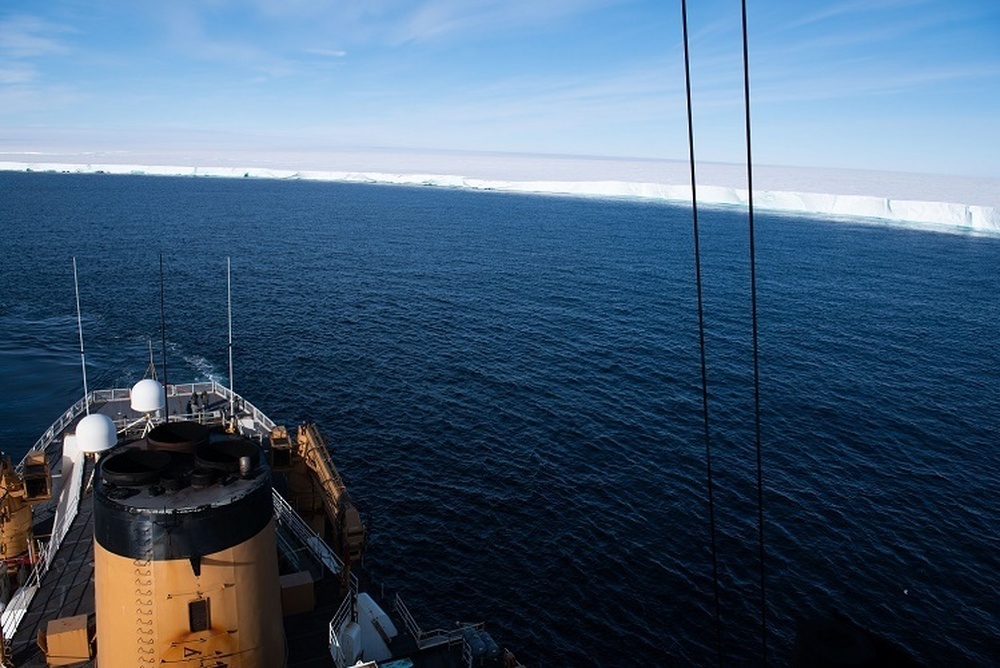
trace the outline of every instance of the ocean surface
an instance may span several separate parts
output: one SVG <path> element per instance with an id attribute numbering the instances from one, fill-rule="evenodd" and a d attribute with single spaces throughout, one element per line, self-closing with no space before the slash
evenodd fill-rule
<path id="1" fill-rule="evenodd" d="M 130 176 L 0 173 L 0 444 L 16 460 L 82 392 L 71 257 L 77 257 L 90 388 L 129 385 L 143 376 L 151 345 L 160 363 L 160 253 L 164 266 L 168 381 L 226 377 L 226 256 L 232 257 L 236 389 L 278 422 L 318 421 L 370 527 L 369 565 L 386 587 L 400 592 L 424 628 L 485 619 L 496 638 L 531 666 L 711 665 L 716 657 L 691 221 L 688 209 L 663 204 L 377 185 Z M 992 665 L 999 659 L 1000 487 L 1000 239 L 811 218 L 759 215 L 757 236 L 769 663 L 786 664 L 799 620 L 835 610 L 892 639 L 931 665 Z M 705 308 L 724 664 L 743 666 L 760 660 L 753 397 L 746 221 L 740 210 L 701 210 Z"/>

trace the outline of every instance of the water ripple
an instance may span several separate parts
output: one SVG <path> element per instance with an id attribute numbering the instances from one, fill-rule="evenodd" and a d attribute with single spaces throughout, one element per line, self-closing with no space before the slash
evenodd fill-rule
<path id="1" fill-rule="evenodd" d="M 712 664 L 715 652 L 690 224 L 684 210 L 653 204 L 351 185 L 6 173 L 0 215 L 10 246 L 0 267 L 0 363 L 4 442 L 26 447 L 78 394 L 70 254 L 79 257 L 89 357 L 100 382 L 129 382 L 146 367 L 146 340 L 159 332 L 158 253 L 164 253 L 172 377 L 217 375 L 226 368 L 224 256 L 233 256 L 237 389 L 278 420 L 319 420 L 371 528 L 370 566 L 389 587 L 399 588 L 425 626 L 488 618 L 497 637 L 534 665 Z M 1000 631 L 992 583 L 1000 567 L 1000 513 L 993 502 L 1000 480 L 996 428 L 1000 421 L 1000 350 L 993 343 L 1000 304 L 1000 241 L 764 216 L 759 219 L 760 324 L 769 611 L 773 663 L 786 661 L 799 619 L 836 609 L 888 636 L 934 665 L 990 665 Z M 756 520 L 746 238 L 742 220 L 730 211 L 707 211 L 704 222 L 705 308 L 725 663 L 738 666 L 758 659 Z"/>

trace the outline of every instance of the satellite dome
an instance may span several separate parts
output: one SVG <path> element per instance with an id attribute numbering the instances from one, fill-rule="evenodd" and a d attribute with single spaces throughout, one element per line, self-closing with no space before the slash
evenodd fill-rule
<path id="1" fill-rule="evenodd" d="M 78 424 L 76 430 L 76 442 L 79 450 L 85 453 L 101 453 L 111 448 L 117 444 L 117 433 L 114 423 L 108 416 L 101 414 L 92 414 L 83 418 Z"/>
<path id="2" fill-rule="evenodd" d="M 157 381 L 150 378 L 142 379 L 131 388 L 131 408 L 136 411 L 142 413 L 151 413 L 164 409 L 165 401 L 163 386 Z"/>

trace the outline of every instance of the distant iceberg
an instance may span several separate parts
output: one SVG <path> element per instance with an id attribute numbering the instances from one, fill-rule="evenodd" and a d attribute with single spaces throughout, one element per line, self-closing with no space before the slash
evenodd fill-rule
<path id="1" fill-rule="evenodd" d="M 663 201 L 682 205 L 691 201 L 690 183 L 676 163 L 667 163 L 674 168 L 663 170 L 661 163 L 641 169 L 619 170 L 631 176 L 677 179 L 678 184 L 642 180 L 588 179 L 596 170 L 581 159 L 568 169 L 566 161 L 559 163 L 559 176 L 571 175 L 571 179 L 551 180 L 461 176 L 443 173 L 401 173 L 375 170 L 353 171 L 305 170 L 263 167 L 152 165 L 54 162 L 0 162 L 0 170 L 81 173 L 134 174 L 165 176 L 284 179 L 429 186 L 584 197 L 624 198 Z M 995 185 L 989 181 L 986 195 L 977 194 L 978 203 L 964 203 L 862 193 L 861 182 L 870 190 L 879 186 L 843 170 L 813 170 L 812 181 L 804 181 L 799 175 L 802 170 L 764 168 L 764 178 L 754 182 L 765 183 L 765 189 L 755 189 L 754 203 L 757 210 L 837 218 L 864 219 L 927 229 L 1000 235 L 1000 196 L 991 200 Z M 710 165 L 699 169 L 698 198 L 700 204 L 712 206 L 746 206 L 749 192 L 733 185 L 741 176 L 736 166 Z M 932 196 L 945 197 L 961 188 L 949 190 L 935 183 L 936 177 L 910 177 L 904 188 L 900 186 L 902 175 L 886 174 L 886 189 L 902 193 L 929 192 Z M 809 192 L 822 189 L 844 190 L 840 193 Z M 782 189 L 781 185 L 798 186 L 803 190 Z"/>

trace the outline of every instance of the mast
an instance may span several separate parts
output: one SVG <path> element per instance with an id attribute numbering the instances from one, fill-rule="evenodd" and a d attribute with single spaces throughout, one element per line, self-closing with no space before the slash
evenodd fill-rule
<path id="1" fill-rule="evenodd" d="M 161 340 L 162 352 L 163 399 L 164 403 L 164 421 L 169 422 L 168 392 L 167 387 L 167 354 L 165 327 L 165 306 L 164 287 L 163 256 L 162 251 L 159 255 L 160 291 Z"/>
<path id="2" fill-rule="evenodd" d="M 157 373 L 155 365 L 152 347 L 152 343 L 150 337 L 147 340 L 148 345 L 149 359 L 149 364 L 147 368 L 147 375 L 154 380 L 157 380 Z"/>
<path id="3" fill-rule="evenodd" d="M 81 366 L 83 385 L 85 407 L 86 415 L 89 415 L 89 400 L 87 382 L 86 367 L 82 326 L 82 321 L 78 283 L 77 266 L 75 255 L 72 259 L 73 269 L 75 298 L 77 314 L 80 348 Z"/>
<path id="4" fill-rule="evenodd" d="M 234 392 L 233 351 L 232 324 L 231 291 L 231 266 L 230 257 L 227 255 L 227 309 L 228 331 L 228 354 L 229 376 L 230 404 L 230 418 L 235 420 L 235 396 Z"/>

